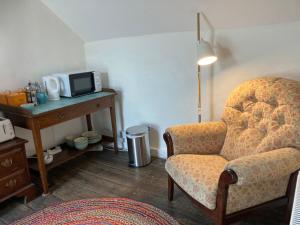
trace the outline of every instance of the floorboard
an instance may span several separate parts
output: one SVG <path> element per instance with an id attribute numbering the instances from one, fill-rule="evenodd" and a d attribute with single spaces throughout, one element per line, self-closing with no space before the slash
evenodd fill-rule
<path id="1" fill-rule="evenodd" d="M 175 189 L 174 201 L 170 203 L 167 199 L 167 174 L 164 168 L 164 160 L 160 159 L 154 159 L 150 165 L 142 168 L 132 168 L 128 167 L 128 162 L 127 153 L 121 152 L 117 155 L 110 151 L 104 151 L 87 154 L 52 171 L 49 175 L 51 182 L 51 194 L 45 197 L 41 196 L 26 205 L 22 203 L 22 199 L 13 199 L 6 202 L 0 206 L 0 225 L 8 224 L 14 221 L 51 205 L 66 201 L 85 198 L 112 197 L 125 197 L 151 204 L 165 211 L 171 215 L 184 225 L 212 225 L 211 220 L 195 207 L 187 197 L 179 190 Z M 234 225 L 284 225 L 284 209 L 274 209 L 260 212 L 249 218 Z"/>

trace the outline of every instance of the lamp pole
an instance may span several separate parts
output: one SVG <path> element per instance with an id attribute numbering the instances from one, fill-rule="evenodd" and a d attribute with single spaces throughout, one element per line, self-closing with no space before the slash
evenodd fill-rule
<path id="1" fill-rule="evenodd" d="M 201 116 L 202 112 L 201 107 L 201 68 L 199 64 L 197 62 L 197 70 L 198 86 L 198 107 L 197 111 L 198 115 L 198 122 L 201 122 Z M 200 14 L 198 11 L 197 16 L 197 40 L 199 44 L 201 39 L 200 32 Z"/>

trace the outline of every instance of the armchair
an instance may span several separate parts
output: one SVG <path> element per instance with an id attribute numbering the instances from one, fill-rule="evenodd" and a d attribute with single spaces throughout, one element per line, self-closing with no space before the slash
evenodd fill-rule
<path id="1" fill-rule="evenodd" d="M 287 219 L 289 219 L 296 182 L 296 175 L 300 167 L 300 82 L 281 78 L 259 78 L 245 83 L 234 90 L 227 101 L 223 115 L 222 121 L 174 126 L 167 129 L 164 136 L 168 151 L 168 158 L 165 166 L 168 173 L 168 199 L 173 201 L 174 183 L 185 193 L 202 209 L 213 219 L 216 225 L 224 225 L 232 223 L 260 207 L 286 205 L 287 213 Z"/>

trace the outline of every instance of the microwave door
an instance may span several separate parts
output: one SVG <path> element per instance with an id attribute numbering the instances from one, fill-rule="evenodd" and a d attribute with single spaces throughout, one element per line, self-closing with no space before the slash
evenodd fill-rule
<path id="1" fill-rule="evenodd" d="M 92 93 L 95 91 L 95 86 L 93 73 L 92 73 L 88 72 L 90 73 L 85 73 L 73 74 L 69 76 L 70 82 L 71 93 L 72 97 Z"/>

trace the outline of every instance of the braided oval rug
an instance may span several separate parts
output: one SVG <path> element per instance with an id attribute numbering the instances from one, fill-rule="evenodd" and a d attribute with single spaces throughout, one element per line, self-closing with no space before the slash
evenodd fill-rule
<path id="1" fill-rule="evenodd" d="M 77 225 L 81 224 L 120 225 L 179 225 L 179 223 L 165 212 L 151 205 L 124 198 L 100 198 L 98 199 L 91 199 L 71 201 L 49 207 L 42 210 L 15 222 L 14 225 L 34 225 L 41 224 L 54 225 L 58 224 Z"/>

